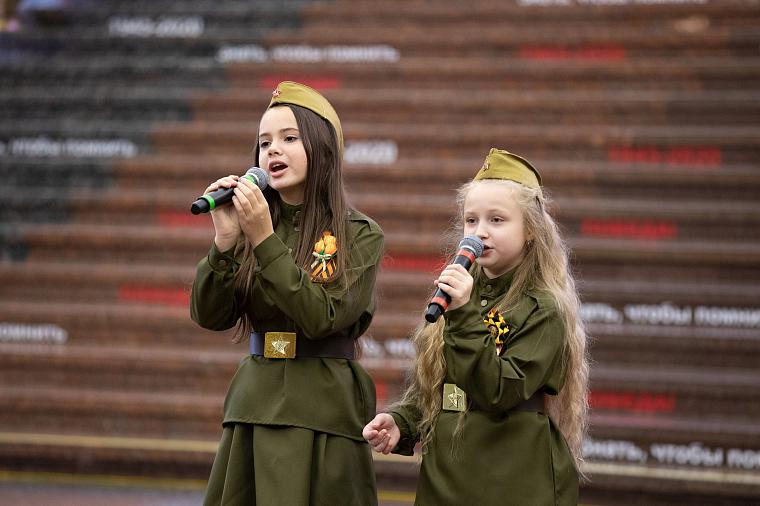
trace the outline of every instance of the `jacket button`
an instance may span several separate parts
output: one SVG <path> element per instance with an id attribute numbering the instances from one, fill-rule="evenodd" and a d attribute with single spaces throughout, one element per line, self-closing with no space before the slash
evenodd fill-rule
<path id="1" fill-rule="evenodd" d="M 482 299 L 481 302 L 481 306 L 484 307 L 488 304 L 488 301 L 486 299 Z"/>

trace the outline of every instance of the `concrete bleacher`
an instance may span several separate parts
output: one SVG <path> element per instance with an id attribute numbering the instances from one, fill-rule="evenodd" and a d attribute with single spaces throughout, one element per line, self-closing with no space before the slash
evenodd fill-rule
<path id="1" fill-rule="evenodd" d="M 380 307 L 365 342 L 364 363 L 377 382 L 380 408 L 398 395 L 411 357 L 407 338 L 419 320 L 441 260 L 442 241 L 454 212 L 453 189 L 473 176 L 490 146 L 504 147 L 527 157 L 540 168 L 573 256 L 592 344 L 592 413 L 587 468 L 592 480 L 581 489 L 585 504 L 753 504 L 760 500 L 760 428 L 757 424 L 760 344 L 760 53 L 760 9 L 754 0 L 687 2 L 493 2 L 371 2 L 119 1 L 94 2 L 52 26 L 32 27 L 0 39 L 0 338 L 0 471 L 96 473 L 202 479 L 207 476 L 220 428 L 223 393 L 246 346 L 230 343 L 231 333 L 206 332 L 190 321 L 187 304 L 196 262 L 206 253 L 214 234 L 208 217 L 189 216 L 188 205 L 211 180 L 249 168 L 255 131 L 273 85 L 281 79 L 297 79 L 321 89 L 341 114 L 349 158 L 345 170 L 351 203 L 376 219 L 385 230 L 387 250 L 378 284 Z M 415 462 L 378 459 L 380 483 L 414 484 Z"/>

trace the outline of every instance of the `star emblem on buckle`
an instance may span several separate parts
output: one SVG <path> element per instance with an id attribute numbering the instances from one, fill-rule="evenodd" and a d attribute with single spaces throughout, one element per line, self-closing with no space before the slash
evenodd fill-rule
<path id="1" fill-rule="evenodd" d="M 297 344 L 296 338 L 296 334 L 291 332 L 266 332 L 265 336 L 264 357 L 269 358 L 281 359 L 286 358 L 294 358 L 295 356 Z"/>
<path id="2" fill-rule="evenodd" d="M 442 401 L 442 410 L 447 411 L 455 411 L 462 412 L 466 410 L 467 400 L 467 394 L 455 384 L 451 383 L 445 383 L 444 385 Z"/>
<path id="3" fill-rule="evenodd" d="M 459 408 L 459 401 L 461 400 L 462 396 L 462 395 L 455 391 L 448 395 L 448 398 L 453 408 Z"/>
<path id="4" fill-rule="evenodd" d="M 284 355 L 288 354 L 286 352 L 287 348 L 290 343 L 286 340 L 278 339 L 279 340 L 275 340 L 271 343 L 275 350 L 280 354 Z"/>

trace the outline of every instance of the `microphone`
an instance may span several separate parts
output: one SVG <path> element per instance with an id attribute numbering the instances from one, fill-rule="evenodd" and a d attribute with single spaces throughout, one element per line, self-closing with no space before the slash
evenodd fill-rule
<path id="1" fill-rule="evenodd" d="M 191 205 L 190 209 L 191 213 L 195 215 L 208 212 L 218 207 L 231 202 L 234 192 L 234 188 L 220 188 L 200 197 Z M 262 169 L 258 167 L 250 167 L 242 177 L 247 178 L 258 186 L 262 191 L 268 186 L 268 174 Z"/>
<path id="2" fill-rule="evenodd" d="M 459 242 L 458 251 L 452 263 L 462 265 L 465 269 L 469 269 L 472 264 L 483 252 L 483 245 L 482 241 L 479 237 L 472 235 L 467 235 Z M 425 314 L 425 319 L 431 323 L 435 323 L 447 308 L 451 301 L 451 297 L 439 287 L 431 299 Z"/>

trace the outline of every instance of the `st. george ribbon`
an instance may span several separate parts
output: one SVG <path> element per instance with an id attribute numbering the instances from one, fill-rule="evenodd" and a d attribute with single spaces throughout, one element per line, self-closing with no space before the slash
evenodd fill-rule
<path id="1" fill-rule="evenodd" d="M 459 244 L 457 253 L 452 263 L 462 265 L 465 269 L 469 269 L 472 264 L 483 252 L 483 245 L 482 241 L 479 237 L 472 235 L 468 235 L 463 238 Z M 451 301 L 451 297 L 439 288 L 432 297 L 425 314 L 425 318 L 428 322 L 432 323 L 436 322 L 446 309 Z"/>
<path id="2" fill-rule="evenodd" d="M 226 204 L 232 201 L 232 197 L 234 193 L 234 188 L 220 188 L 198 198 L 191 206 L 190 211 L 195 215 L 208 212 L 218 207 Z M 242 177 L 248 179 L 254 183 L 263 191 L 268 185 L 268 174 L 262 169 L 258 167 L 250 167 Z"/>

